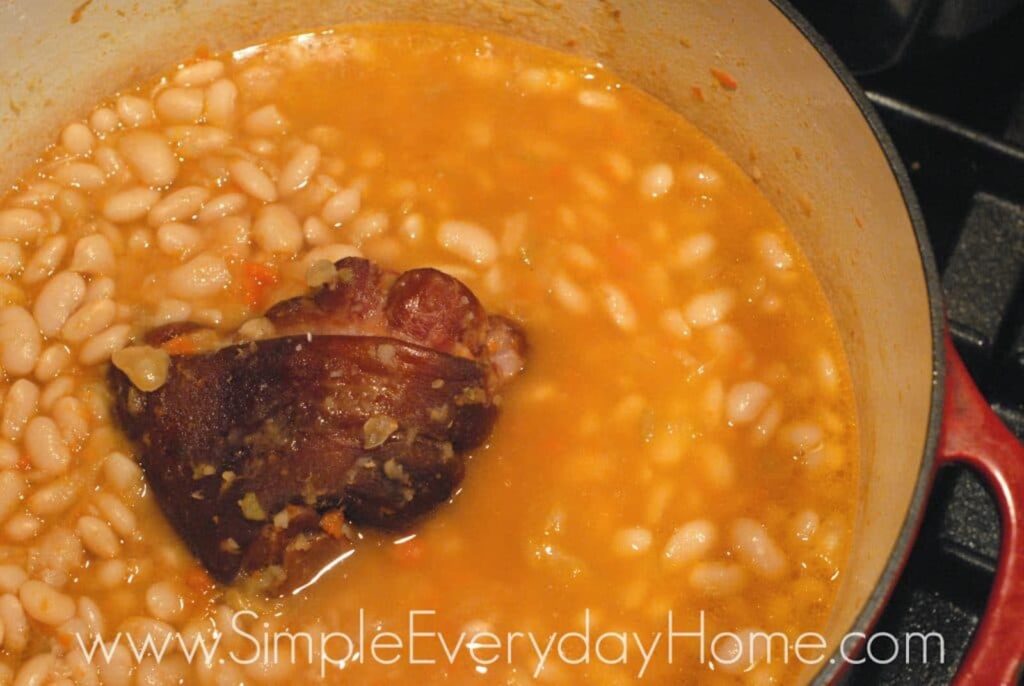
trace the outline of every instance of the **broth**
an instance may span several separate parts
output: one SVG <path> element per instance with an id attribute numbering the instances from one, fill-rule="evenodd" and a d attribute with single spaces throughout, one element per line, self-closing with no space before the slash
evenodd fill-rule
<path id="1" fill-rule="evenodd" d="M 633 645 L 624 664 L 538 657 L 525 634 L 633 632 L 649 641 L 672 617 L 676 631 L 735 632 L 781 632 L 792 638 L 823 629 L 845 565 L 857 494 L 857 428 L 846 362 L 824 296 L 781 219 L 749 178 L 688 122 L 597 64 L 490 34 L 425 25 L 366 25 L 292 36 L 219 58 L 198 60 L 100 105 L 86 121 L 71 124 L 0 206 L 1 362 L 6 370 L 0 451 L 0 599 L 5 675 L 53 674 L 81 683 L 277 683 L 302 678 L 338 683 L 633 683 L 767 683 L 794 678 L 802 666 L 721 643 L 702 658 L 700 641 L 677 640 L 671 665 L 663 643 L 647 666 Z M 526 372 L 503 392 L 500 418 L 486 446 L 474 453 L 456 497 L 405 532 L 357 531 L 356 549 L 295 596 L 269 600 L 241 584 L 227 589 L 212 583 L 163 519 L 110 413 L 104 370 L 110 355 L 156 325 L 189 320 L 230 331 L 307 288 L 307 272 L 317 261 L 360 254 L 396 271 L 431 265 L 468 284 L 487 308 L 521 322 L 531 344 Z M 416 653 L 439 664 L 410 665 L 407 645 L 393 665 L 363 652 L 346 667 L 261 653 L 256 663 L 188 661 L 179 646 L 162 659 L 134 659 L 122 643 L 110 664 L 86 660 L 75 637 L 224 633 L 221 650 L 254 657 L 253 641 L 230 627 L 238 610 L 246 633 L 308 632 L 318 646 L 326 632 L 407 634 L 412 610 L 421 631 L 442 633 L 449 647 L 464 633 L 485 647 L 492 632 L 504 644 L 450 661 L 439 642 L 424 638 Z M 344 638 L 324 644 L 334 657 L 345 654 Z M 603 656 L 619 655 L 619 642 L 608 638 Z M 568 643 L 565 657 L 579 658 L 579 644 Z"/>

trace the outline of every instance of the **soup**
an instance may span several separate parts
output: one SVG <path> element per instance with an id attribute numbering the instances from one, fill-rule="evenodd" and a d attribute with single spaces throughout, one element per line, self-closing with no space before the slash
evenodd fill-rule
<path id="1" fill-rule="evenodd" d="M 367 24 L 293 36 L 218 57 L 202 57 L 98 105 L 84 121 L 71 123 L 0 205 L 0 362 L 4 369 L 0 457 L 2 674 L 21 683 L 282 683 L 299 678 L 332 683 L 772 683 L 795 678 L 804 665 L 790 646 L 772 655 L 745 638 L 767 632 L 792 637 L 823 630 L 843 572 L 857 494 L 857 428 L 846 363 L 822 292 L 781 219 L 750 179 L 685 120 L 597 64 L 493 35 L 440 26 Z M 294 594 L 270 595 L 250 583 L 216 584 L 167 522 L 113 411 L 108 361 L 159 326 L 189 322 L 227 334 L 252 325 L 275 303 L 307 293 L 323 264 L 358 255 L 394 272 L 430 266 L 465 283 L 487 309 L 517 323 L 529 342 L 524 372 L 500 392 L 500 414 L 485 444 L 472 451 L 464 479 L 449 502 L 398 531 L 345 524 L 353 545 Z M 188 649 L 198 640 L 217 642 L 212 659 Z M 704 636 L 666 638 L 666 630 Z M 156 644 L 133 651 L 148 636 Z"/>

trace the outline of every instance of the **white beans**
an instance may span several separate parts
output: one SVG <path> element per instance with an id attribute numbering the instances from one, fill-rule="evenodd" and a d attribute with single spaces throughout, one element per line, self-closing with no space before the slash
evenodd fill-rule
<path id="1" fill-rule="evenodd" d="M 632 527 L 618 530 L 614 535 L 612 539 L 612 549 L 618 556 L 627 557 L 639 555 L 647 551 L 650 547 L 653 541 L 653 536 L 650 530 L 642 527 Z"/>
<path id="2" fill-rule="evenodd" d="M 265 202 L 275 202 L 278 196 L 276 186 L 269 176 L 253 162 L 243 159 L 231 160 L 228 166 L 232 178 L 241 189 L 250 195 Z"/>
<path id="3" fill-rule="evenodd" d="M 703 328 L 719 322 L 728 316 L 734 305 L 735 297 L 731 291 L 725 290 L 720 290 L 696 296 L 692 298 L 686 307 L 684 313 L 690 325 L 696 328 Z"/>
<path id="4" fill-rule="evenodd" d="M 150 101 L 137 96 L 126 95 L 119 97 L 115 105 L 118 117 L 127 128 L 135 128 L 149 125 L 155 122 L 155 115 Z"/>
<path id="5" fill-rule="evenodd" d="M 771 268 L 775 270 L 786 270 L 793 266 L 793 260 L 792 256 L 786 249 L 781 239 L 778 235 L 771 233 L 762 233 L 756 239 L 758 248 L 761 254 L 763 261 Z"/>
<path id="6" fill-rule="evenodd" d="M 35 378 L 42 382 L 51 381 L 67 368 L 71 361 L 71 357 L 70 352 L 66 346 L 58 343 L 54 343 L 46 348 L 41 354 L 34 371 Z"/>
<path id="7" fill-rule="evenodd" d="M 131 332 L 131 327 L 127 324 L 112 326 L 88 340 L 82 347 L 78 357 L 81 364 L 90 365 L 106 361 L 113 353 L 127 345 Z"/>
<path id="8" fill-rule="evenodd" d="M 21 652 L 27 645 L 30 628 L 21 603 L 15 595 L 5 594 L 0 599 L 0 622 L 3 626 L 4 640 L 3 646 L 5 650 L 16 654 Z"/>
<path id="9" fill-rule="evenodd" d="M 42 213 L 34 209 L 20 208 L 0 209 L 0 240 L 26 241 L 34 239 L 41 231 L 46 223 L 46 219 Z"/>
<path id="10" fill-rule="evenodd" d="M 151 615 L 157 619 L 170 622 L 178 619 L 184 614 L 185 606 L 184 598 L 175 585 L 169 582 L 164 581 L 155 583 L 146 590 L 146 606 Z"/>
<path id="11" fill-rule="evenodd" d="M 135 513 L 116 496 L 109 493 L 101 493 L 96 496 L 96 505 L 113 530 L 120 536 L 124 538 L 132 537 L 136 533 L 137 525 Z"/>
<path id="12" fill-rule="evenodd" d="M 168 222 L 179 222 L 189 219 L 199 211 L 203 204 L 210 196 L 210 192 L 205 188 L 197 186 L 188 186 L 170 193 L 152 207 L 148 215 L 147 220 L 150 225 L 156 227 Z"/>
<path id="13" fill-rule="evenodd" d="M 726 415 L 728 422 L 732 425 L 746 424 L 755 420 L 765 408 L 771 396 L 771 391 L 765 384 L 754 381 L 735 384 L 731 387 L 726 396 Z"/>
<path id="14" fill-rule="evenodd" d="M 207 201 L 203 207 L 198 211 L 197 220 L 201 223 L 207 223 L 228 216 L 236 214 L 244 209 L 247 204 L 247 197 L 244 193 L 228 192 L 217 196 Z"/>
<path id="15" fill-rule="evenodd" d="M 23 496 L 28 487 L 25 477 L 19 471 L 11 470 L 6 470 L 0 473 L 0 519 L 4 519 L 11 515 L 20 504 Z"/>
<path id="16" fill-rule="evenodd" d="M 38 248 L 28 263 L 22 275 L 22 280 L 27 284 L 34 284 L 51 276 L 63 260 L 69 245 L 68 237 L 64 235 L 57 235 L 49 238 Z"/>
<path id="17" fill-rule="evenodd" d="M 31 465 L 35 468 L 45 473 L 56 474 L 66 470 L 71 460 L 70 452 L 60 432 L 59 428 L 52 418 L 42 416 L 36 416 L 28 424 L 25 431 L 25 445 Z"/>
<path id="18" fill-rule="evenodd" d="M 321 154 L 319 148 L 314 145 L 306 144 L 299 147 L 285 165 L 278 180 L 278 190 L 281 196 L 285 197 L 293 194 L 307 185 L 310 179 L 317 169 L 320 163 Z"/>
<path id="19" fill-rule="evenodd" d="M 66 443 L 75 448 L 80 447 L 88 435 L 89 428 L 88 419 L 88 411 L 83 401 L 75 397 L 66 396 L 57 400 L 53 405 L 52 415 L 57 424 Z"/>
<path id="20" fill-rule="evenodd" d="M 678 246 L 675 263 L 682 268 L 691 268 L 707 260 L 714 252 L 716 245 L 716 239 L 710 233 L 700 233 L 683 239 Z"/>
<path id="21" fill-rule="evenodd" d="M 27 574 L 21 566 L 13 564 L 0 565 L 0 594 L 16 593 L 20 587 L 28 578 Z"/>
<path id="22" fill-rule="evenodd" d="M 221 77 L 224 72 L 224 64 L 218 60 L 209 59 L 197 62 L 183 67 L 177 72 L 173 78 L 175 84 L 186 86 L 203 86 Z"/>
<path id="23" fill-rule="evenodd" d="M 63 512 L 72 505 L 79 493 L 79 486 L 77 482 L 71 479 L 62 479 L 53 482 L 36 490 L 27 500 L 28 509 L 34 514 L 47 517 Z"/>
<path id="24" fill-rule="evenodd" d="M 247 133 L 257 136 L 271 136 L 286 133 L 288 125 L 287 121 L 276 106 L 271 104 L 260 108 L 247 115 L 242 121 L 242 127 Z"/>
<path id="25" fill-rule="evenodd" d="M 0 309 L 0 364 L 7 373 L 14 376 L 22 376 L 31 373 L 37 363 L 42 347 L 42 338 L 37 323 L 30 313 L 22 307 L 15 305 Z"/>
<path id="26" fill-rule="evenodd" d="M 117 308 L 114 302 L 107 298 L 87 302 L 72 315 L 68 319 L 61 331 L 62 338 L 69 343 L 79 343 L 107 328 L 112 324 L 116 316 Z"/>
<path id="27" fill-rule="evenodd" d="M 18 379 L 11 385 L 3 404 L 2 422 L 0 422 L 0 431 L 6 439 L 17 441 L 21 436 L 27 424 L 36 413 L 39 399 L 39 391 L 37 385 L 26 379 Z"/>
<path id="28" fill-rule="evenodd" d="M 141 470 L 134 460 L 120 452 L 111 452 L 104 460 L 103 469 L 106 479 L 118 490 L 123 492 L 138 485 L 142 475 Z"/>
<path id="29" fill-rule="evenodd" d="M 206 93 L 206 118 L 209 123 L 221 127 L 226 127 L 232 124 L 235 116 L 238 91 L 237 87 L 230 79 L 219 79 L 209 86 Z"/>
<path id="30" fill-rule="evenodd" d="M 53 174 L 53 179 L 64 186 L 89 191 L 94 191 L 102 187 L 106 181 L 106 177 L 103 171 L 94 164 L 83 162 L 70 161 L 61 165 Z"/>
<path id="31" fill-rule="evenodd" d="M 98 557 L 111 560 L 119 555 L 121 548 L 121 544 L 117 536 L 107 523 L 96 517 L 86 515 L 79 519 L 76 530 L 86 549 Z"/>
<path id="32" fill-rule="evenodd" d="M 746 581 L 746 574 L 741 566 L 730 563 L 705 562 L 695 565 L 689 576 L 689 583 L 694 589 L 712 596 L 718 596 L 731 594 L 741 590 Z"/>
<path id="33" fill-rule="evenodd" d="M 213 126 L 197 125 L 180 125 L 167 128 L 166 133 L 170 140 L 177 145 L 177 152 L 184 159 L 195 159 L 207 154 L 213 153 L 223 149 L 231 142 L 231 135 L 227 131 Z"/>
<path id="34" fill-rule="evenodd" d="M 200 249 L 203 243 L 203 237 L 199 230 L 190 225 L 176 222 L 170 222 L 159 227 L 157 231 L 157 245 L 165 254 L 183 259 Z"/>
<path id="35" fill-rule="evenodd" d="M 717 540 L 717 531 L 714 524 L 708 520 L 701 519 L 689 522 L 679 527 L 667 541 L 662 556 L 664 565 L 669 568 L 680 568 L 707 555 L 715 544 Z"/>
<path id="36" fill-rule="evenodd" d="M 361 208 L 361 191 L 357 188 L 350 188 L 338 192 L 326 201 L 321 211 L 322 218 L 328 225 L 339 226 L 355 216 Z"/>
<path id="37" fill-rule="evenodd" d="M 637 325 L 637 316 L 631 301 L 626 293 L 620 288 L 612 284 L 605 283 L 600 288 L 602 302 L 608 316 L 617 327 L 627 332 L 635 331 Z"/>
<path id="38" fill-rule="evenodd" d="M 58 625 L 72 618 L 75 614 L 75 602 L 68 596 L 56 590 L 46 583 L 35 580 L 27 580 L 21 587 L 18 594 L 26 614 L 37 621 L 52 626 Z"/>
<path id="39" fill-rule="evenodd" d="M 4 276 L 12 274 L 18 271 L 22 268 L 24 262 L 22 247 L 16 243 L 8 241 L 2 241 L 0 244 L 0 276 Z"/>
<path id="40" fill-rule="evenodd" d="M 204 107 L 204 94 L 202 90 L 179 87 L 170 87 L 159 93 L 155 101 L 156 112 L 162 121 L 171 124 L 195 124 L 202 118 Z"/>
<path id="41" fill-rule="evenodd" d="M 105 134 L 110 133 L 116 130 L 120 124 L 118 114 L 112 109 L 108 107 L 99 107 L 90 115 L 89 122 L 90 127 L 96 134 Z"/>
<path id="42" fill-rule="evenodd" d="M 649 198 L 657 198 L 664 195 L 672 188 L 674 181 L 674 174 L 672 169 L 668 164 L 660 163 L 647 167 L 641 174 L 639 180 L 639 186 L 641 195 Z"/>
<path id="43" fill-rule="evenodd" d="M 786 566 L 785 556 L 769 535 L 762 524 L 750 519 L 742 518 L 735 521 L 732 530 L 732 542 L 736 550 L 739 559 L 767 578 L 777 579 L 785 572 Z"/>
<path id="44" fill-rule="evenodd" d="M 74 271 L 92 275 L 102 275 L 109 274 L 115 271 L 116 265 L 113 247 L 107 237 L 103 235 L 95 234 L 81 238 L 76 244 L 69 268 Z"/>
<path id="45" fill-rule="evenodd" d="M 9 469 L 17 466 L 20 456 L 19 450 L 15 447 L 13 443 L 7 440 L 0 440 L 0 469 Z"/>
<path id="46" fill-rule="evenodd" d="M 86 289 L 85 280 L 76 272 L 65 271 L 59 273 L 50 279 L 42 288 L 36 297 L 33 309 L 33 314 L 41 332 L 48 337 L 52 337 L 58 333 L 70 315 L 74 313 L 85 297 Z"/>
<path id="47" fill-rule="evenodd" d="M 565 274 L 558 274 L 552 279 L 551 292 L 557 302 L 568 311 L 575 314 L 586 314 L 590 309 L 590 300 L 586 292 Z"/>
<path id="48" fill-rule="evenodd" d="M 259 246 L 268 252 L 294 255 L 302 248 L 304 240 L 302 228 L 298 220 L 289 208 L 284 205 L 272 204 L 261 208 L 257 215 L 252 228 L 254 238 Z"/>
<path id="49" fill-rule="evenodd" d="M 159 201 L 161 196 L 159 192 L 142 186 L 136 186 L 113 194 L 104 202 L 102 210 L 103 216 L 110 221 L 121 223 L 137 221 L 146 215 L 153 206 Z"/>
<path id="50" fill-rule="evenodd" d="M 200 255 L 170 272 L 168 276 L 168 285 L 172 293 L 177 296 L 186 299 L 213 295 L 225 289 L 231 283 L 231 274 L 222 258 L 211 255 Z"/>
<path id="51" fill-rule="evenodd" d="M 126 133 L 119 141 L 118 149 L 134 173 L 148 186 L 157 187 L 167 186 L 175 180 L 180 166 L 166 139 L 156 133 L 145 131 Z"/>
<path id="52" fill-rule="evenodd" d="M 68 125 L 62 130 L 60 138 L 61 144 L 68 152 L 74 155 L 86 155 L 91 152 L 95 143 L 95 136 L 86 125 L 80 122 L 75 122 Z"/>
<path id="53" fill-rule="evenodd" d="M 445 249 L 466 260 L 477 264 L 486 265 L 493 263 L 498 256 L 499 250 L 497 242 L 493 236 L 488 230 L 477 224 L 464 221 L 449 220 L 441 223 L 438 228 L 437 237 L 438 243 Z"/>

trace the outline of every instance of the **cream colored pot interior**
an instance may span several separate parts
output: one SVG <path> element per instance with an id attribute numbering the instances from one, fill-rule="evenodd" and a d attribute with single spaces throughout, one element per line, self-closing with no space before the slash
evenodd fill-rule
<path id="1" fill-rule="evenodd" d="M 751 173 L 761 175 L 763 188 L 789 221 L 829 295 L 853 369 L 862 434 L 863 496 L 853 556 L 832 624 L 833 637 L 847 632 L 884 570 L 910 506 L 924 454 L 932 383 L 932 338 L 925 279 L 912 227 L 893 173 L 860 112 L 830 68 L 793 25 L 768 0 L 691 0 L 659 3 L 630 0 L 616 4 L 594 0 L 546 4 L 528 0 L 501 2 L 419 2 L 415 0 L 292 2 L 234 0 L 145 2 L 102 0 L 74 11 L 67 1 L 25 0 L 0 5 L 0 90 L 4 94 L 0 125 L 0 182 L 9 183 L 68 118 L 84 113 L 94 99 L 206 47 L 216 50 L 244 45 L 287 31 L 355 20 L 427 20 L 472 25 L 593 56 L 679 110 L 703 129 Z M 726 68 L 740 83 L 735 93 L 714 87 L 710 67 Z M 706 102 L 692 98 L 693 85 L 703 86 Z"/>

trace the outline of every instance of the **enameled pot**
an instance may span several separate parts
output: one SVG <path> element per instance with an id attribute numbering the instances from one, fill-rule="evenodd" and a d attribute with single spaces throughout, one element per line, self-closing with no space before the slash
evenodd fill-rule
<path id="1" fill-rule="evenodd" d="M 1000 503 L 1003 523 L 1003 554 L 986 615 L 957 678 L 961 684 L 1015 683 L 1024 647 L 1024 533 L 1024 450 L 987 408 L 946 338 L 939 285 L 920 215 L 903 166 L 864 95 L 819 36 L 781 0 L 567 0 L 552 3 L 533 0 L 321 0 L 102 1 L 13 0 L 0 6 L 0 85 L 4 106 L 0 116 L 0 183 L 9 184 L 69 118 L 84 114 L 96 99 L 206 48 L 214 51 L 251 44 L 288 31 L 354 21 L 432 21 L 468 25 L 591 56 L 671 105 L 701 128 L 754 177 L 787 220 L 824 286 L 852 367 L 861 435 L 861 504 L 848 566 L 826 635 L 834 647 L 851 632 L 868 633 L 892 591 L 919 525 L 936 469 L 952 461 L 962 461 L 982 472 Z M 845 666 L 839 653 L 805 672 L 805 680 L 822 683 L 837 679 Z M 711 70 L 728 73 L 736 80 L 716 79 Z"/>

